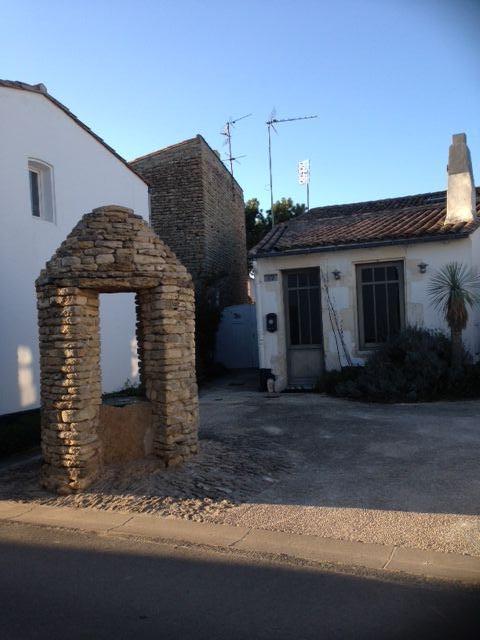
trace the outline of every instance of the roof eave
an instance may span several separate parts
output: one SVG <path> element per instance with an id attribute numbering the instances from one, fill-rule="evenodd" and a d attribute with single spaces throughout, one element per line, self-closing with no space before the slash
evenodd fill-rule
<path id="1" fill-rule="evenodd" d="M 301 248 L 282 251 L 274 251 L 251 253 L 252 259 L 275 258 L 286 256 L 299 255 L 304 254 L 351 250 L 367 248 L 373 248 L 386 246 L 405 245 L 433 242 L 438 242 L 468 238 L 472 231 L 465 231 L 461 232 L 451 233 L 445 235 L 425 236 L 414 238 L 403 238 L 344 244 L 327 245 Z"/>
<path id="2" fill-rule="evenodd" d="M 13 81 L 0 80 L 0 87 L 28 92 L 40 95 L 47 99 L 55 106 L 65 113 L 70 119 L 100 144 L 118 160 L 132 173 L 148 187 L 148 183 L 120 154 L 107 143 L 87 125 L 74 114 L 62 103 L 46 91 L 39 88 L 40 85 L 29 85 L 25 83 Z"/>

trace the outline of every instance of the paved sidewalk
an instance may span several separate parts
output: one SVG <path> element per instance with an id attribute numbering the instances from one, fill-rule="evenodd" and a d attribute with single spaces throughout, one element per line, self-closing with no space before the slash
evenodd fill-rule
<path id="1" fill-rule="evenodd" d="M 378 544 L 368 544 L 256 529 L 244 527 L 192 522 L 184 520 L 117 512 L 108 512 L 92 509 L 39 506 L 3 501 L 0 505 L 0 521 L 5 521 L 90 532 L 106 535 L 132 536 L 151 540 L 231 550 L 235 552 L 261 554 L 278 558 L 284 557 L 316 564 L 352 567 L 361 567 L 387 573 L 400 572 L 435 579 L 459 581 L 463 583 L 480 585 L 480 559 L 458 554 L 445 554 Z"/>

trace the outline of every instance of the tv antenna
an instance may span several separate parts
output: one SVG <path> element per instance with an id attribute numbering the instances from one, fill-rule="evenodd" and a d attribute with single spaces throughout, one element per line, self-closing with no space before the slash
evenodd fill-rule
<path id="1" fill-rule="evenodd" d="M 273 189 L 272 166 L 272 158 L 271 135 L 271 130 L 278 134 L 275 125 L 280 123 L 311 119 L 319 117 L 316 115 L 288 118 L 278 119 L 276 116 L 276 110 L 273 109 L 269 119 L 266 123 L 268 132 L 268 148 L 269 168 L 270 188 L 271 210 L 272 228 L 275 224 L 273 208 Z"/>
<path id="2" fill-rule="evenodd" d="M 238 162 L 238 159 L 245 157 L 244 155 L 238 156 L 232 156 L 232 130 L 235 124 L 241 120 L 252 116 L 252 113 L 250 113 L 235 119 L 230 118 L 226 123 L 221 133 L 223 135 L 226 137 L 225 144 L 229 145 L 228 146 L 228 156 L 225 160 L 229 162 L 230 166 L 230 171 L 233 178 L 233 169 L 233 163 L 234 161 Z"/>

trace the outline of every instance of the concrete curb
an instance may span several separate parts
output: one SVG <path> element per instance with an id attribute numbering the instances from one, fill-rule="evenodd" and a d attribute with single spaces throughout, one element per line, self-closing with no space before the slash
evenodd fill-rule
<path id="1" fill-rule="evenodd" d="M 264 554 L 271 556 L 282 556 L 317 563 L 361 567 L 388 572 L 401 572 L 436 579 L 461 581 L 470 584 L 480 584 L 480 558 L 457 554 L 433 552 L 423 550 L 322 538 L 317 536 L 293 534 L 225 525 L 193 522 L 180 519 L 170 519 L 154 516 L 121 512 L 109 512 L 92 509 L 57 507 L 0 501 L 0 521 L 6 521 L 108 534 L 139 537 L 154 540 L 205 546 Z"/>

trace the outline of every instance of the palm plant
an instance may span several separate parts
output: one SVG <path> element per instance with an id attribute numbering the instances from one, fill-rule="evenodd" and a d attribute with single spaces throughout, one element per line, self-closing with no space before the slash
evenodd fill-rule
<path id="1" fill-rule="evenodd" d="M 461 263 L 452 262 L 444 265 L 432 278 L 428 290 L 428 294 L 434 307 L 442 314 L 450 329 L 452 349 L 452 368 L 457 369 L 461 366 L 463 352 L 462 333 L 468 323 L 468 309 L 480 304 L 480 276 L 474 273 Z"/>

